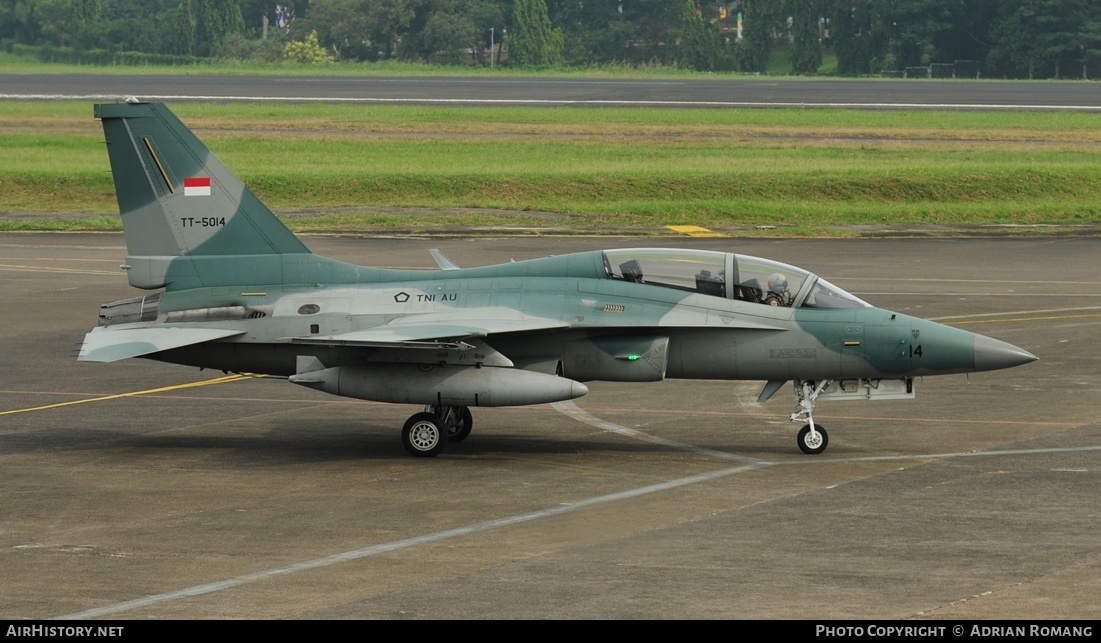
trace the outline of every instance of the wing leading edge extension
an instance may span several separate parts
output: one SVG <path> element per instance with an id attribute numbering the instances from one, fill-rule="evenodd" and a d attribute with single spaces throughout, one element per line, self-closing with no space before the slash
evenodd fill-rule
<path id="1" fill-rule="evenodd" d="M 142 326 L 125 328 L 115 326 L 111 327 L 97 327 L 87 334 L 79 350 L 78 361 L 99 362 L 112 362 L 231 337 L 242 335 L 245 331 L 207 328 L 194 328 L 163 326 L 156 327 Z"/>

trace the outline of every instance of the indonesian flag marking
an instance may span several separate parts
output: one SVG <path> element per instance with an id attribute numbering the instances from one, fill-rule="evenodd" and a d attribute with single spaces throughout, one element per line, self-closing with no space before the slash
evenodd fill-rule
<path id="1" fill-rule="evenodd" d="M 193 177 L 184 179 L 184 196 L 211 196 L 211 181 L 209 177 Z"/>

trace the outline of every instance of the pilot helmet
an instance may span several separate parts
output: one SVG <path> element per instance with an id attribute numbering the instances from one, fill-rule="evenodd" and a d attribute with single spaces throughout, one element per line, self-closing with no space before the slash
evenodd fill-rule
<path id="1" fill-rule="evenodd" d="M 773 273 L 768 279 L 768 291 L 781 294 L 788 292 L 788 282 L 785 276 L 781 273 Z"/>

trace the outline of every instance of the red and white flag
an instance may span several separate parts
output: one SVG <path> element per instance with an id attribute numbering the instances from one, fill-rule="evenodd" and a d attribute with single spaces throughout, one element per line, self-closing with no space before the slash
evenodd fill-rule
<path id="1" fill-rule="evenodd" d="M 209 177 L 192 177 L 184 179 L 184 196 L 211 196 L 211 181 Z"/>

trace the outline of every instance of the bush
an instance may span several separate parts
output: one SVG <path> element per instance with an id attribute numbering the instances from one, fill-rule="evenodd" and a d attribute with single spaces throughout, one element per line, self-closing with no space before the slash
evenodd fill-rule
<path id="1" fill-rule="evenodd" d="M 291 61 L 304 64 L 326 64 L 335 62 L 334 56 L 319 44 L 316 30 L 310 32 L 304 41 L 294 41 L 287 44 L 284 53 L 285 58 Z"/>

